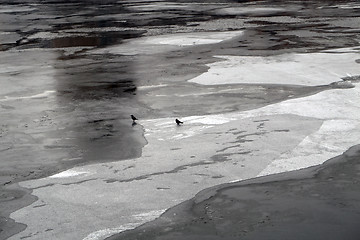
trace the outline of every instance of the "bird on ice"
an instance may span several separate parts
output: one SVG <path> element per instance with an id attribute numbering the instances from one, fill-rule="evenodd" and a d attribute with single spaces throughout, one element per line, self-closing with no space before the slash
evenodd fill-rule
<path id="1" fill-rule="evenodd" d="M 183 124 L 183 122 L 177 119 L 175 119 L 176 124 L 178 125 Z"/>
<path id="2" fill-rule="evenodd" d="M 139 120 L 133 115 L 131 115 L 131 119 L 133 120 L 134 123 L 136 120 Z"/>

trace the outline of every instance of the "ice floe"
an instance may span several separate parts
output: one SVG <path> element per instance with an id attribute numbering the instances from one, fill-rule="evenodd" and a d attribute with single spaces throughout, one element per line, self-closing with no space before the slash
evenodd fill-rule
<path id="1" fill-rule="evenodd" d="M 24 5 L 20 6 L 8 5 L 2 5 L 0 11 L 0 15 L 1 13 L 10 14 L 17 13 L 28 12 L 37 10 L 36 8 L 29 6 Z"/>
<path id="2" fill-rule="evenodd" d="M 344 152 L 350 147 L 360 141 L 360 133 L 358 129 L 360 128 L 360 122 L 358 121 L 344 119 L 346 120 L 329 120 L 324 122 L 319 131 L 306 137 L 297 147 L 286 153 L 285 153 L 275 160 L 261 172 L 258 176 L 261 176 L 300 169 L 321 164 L 325 161 L 339 155 Z"/>
<path id="3" fill-rule="evenodd" d="M 82 175 L 89 173 L 85 171 L 79 171 L 71 169 L 64 171 L 54 175 L 48 177 L 51 178 L 66 178 Z"/>
<path id="4" fill-rule="evenodd" d="M 227 32 L 207 32 L 187 33 L 183 33 L 150 37 L 145 40 L 145 43 L 154 44 L 174 45 L 179 46 L 186 46 L 206 44 L 213 44 L 228 40 L 236 36 L 243 34 L 243 31 L 229 31 Z"/>
<path id="5" fill-rule="evenodd" d="M 186 127 L 182 128 L 181 126 L 174 128 L 175 123 L 174 118 L 151 120 L 142 123 L 146 123 L 145 136 L 153 135 L 157 136 L 158 140 L 165 141 L 175 139 L 182 139 L 191 137 L 197 135 L 201 134 L 205 130 L 213 127 L 217 125 L 221 125 L 237 119 L 224 115 L 205 115 L 203 116 L 192 116 L 181 118 L 181 120 L 185 122 Z"/>
<path id="6" fill-rule="evenodd" d="M 216 56 L 223 61 L 208 64 L 210 69 L 206 72 L 188 81 L 191 82 L 206 85 L 235 84 L 277 84 L 300 85 L 312 86 L 327 85 L 335 82 L 342 81 L 342 77 L 356 75 L 360 75 L 360 68 L 356 60 L 360 58 L 359 51 L 343 49 L 346 53 L 327 52 L 304 54 L 294 53 L 272 56 Z"/>
<path id="7" fill-rule="evenodd" d="M 274 15 L 278 13 L 288 12 L 288 10 L 284 8 L 276 7 L 247 7 L 241 6 L 243 7 L 234 7 L 222 8 L 215 10 L 216 14 L 221 15 L 244 15 L 259 16 L 263 16 Z"/>
<path id="8" fill-rule="evenodd" d="M 86 36 L 86 34 L 79 33 L 73 34 L 75 33 L 57 32 L 59 33 L 47 32 L 38 32 L 36 33 L 29 36 L 28 35 L 28 39 L 51 39 L 62 38 L 71 37 L 82 36 Z"/>
<path id="9" fill-rule="evenodd" d="M 205 32 L 183 33 L 172 34 L 156 36 L 145 37 L 134 40 L 129 41 L 122 44 L 102 49 L 98 49 L 90 52 L 98 54 L 99 53 L 103 53 L 122 54 L 127 55 L 146 54 L 171 50 L 180 47 L 185 47 L 206 44 L 212 44 L 219 43 L 223 41 L 229 40 L 235 37 L 243 34 L 243 31 L 228 31 L 226 32 Z"/>
<path id="10" fill-rule="evenodd" d="M 136 214 L 132 216 L 127 216 L 130 218 L 134 218 L 134 219 L 139 221 L 140 222 L 136 222 L 122 225 L 118 227 L 114 228 L 101 229 L 101 230 L 94 232 L 90 234 L 82 240 L 101 240 L 111 236 L 117 233 L 125 231 L 137 227 L 143 223 L 143 222 L 147 222 L 153 220 L 163 213 L 164 213 L 166 209 L 162 209 L 164 210 L 160 210 L 148 211 L 150 212 Z"/>
<path id="11" fill-rule="evenodd" d="M 156 85 L 150 85 L 138 86 L 137 89 L 140 90 L 144 90 L 156 88 L 160 88 L 168 86 L 167 84 L 160 84 Z"/>
<path id="12" fill-rule="evenodd" d="M 11 97 L 5 96 L 5 98 L 1 99 L 0 98 L 0 102 L 3 101 L 21 100 L 26 99 L 37 99 L 46 98 L 50 96 L 56 92 L 57 91 L 51 90 L 47 90 L 49 91 L 45 91 L 42 93 L 37 94 L 28 96 Z"/>

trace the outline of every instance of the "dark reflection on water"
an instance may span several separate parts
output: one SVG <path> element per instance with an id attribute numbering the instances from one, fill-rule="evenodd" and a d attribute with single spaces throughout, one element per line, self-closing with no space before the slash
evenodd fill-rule
<path id="1" fill-rule="evenodd" d="M 80 46 L 100 46 L 101 40 L 101 38 L 97 37 L 74 36 L 73 36 L 71 37 L 58 38 L 50 41 L 50 47 L 59 48 L 67 47 Z"/>
<path id="2" fill-rule="evenodd" d="M 75 35 L 73 36 L 61 37 L 50 40 L 41 40 L 38 44 L 46 48 L 57 48 L 80 47 L 105 47 L 111 45 L 120 43 L 125 39 L 140 37 L 145 32 L 140 30 L 136 31 L 136 30 L 131 31 L 127 31 L 115 32 L 93 32 L 83 36 L 79 36 Z"/>
<path id="3" fill-rule="evenodd" d="M 64 117 L 61 122 L 66 126 L 65 131 L 72 133 L 66 135 L 68 140 L 78 148 L 82 159 L 78 162 L 99 162 L 132 158 L 140 155 L 142 146 L 146 143 L 142 137 L 141 126 L 134 128 L 131 126 L 132 120 L 130 119 L 131 109 L 137 106 L 136 99 L 136 80 L 133 75 L 133 62 L 120 57 L 102 56 L 93 57 L 89 56 L 84 56 L 79 58 L 60 60 L 57 65 L 56 84 L 57 94 L 57 101 Z"/>
<path id="4" fill-rule="evenodd" d="M 62 93 L 62 97 L 68 98 L 72 101 L 77 100 L 97 100 L 123 97 L 124 98 L 132 98 L 132 96 L 136 94 L 136 89 L 135 80 L 132 74 L 134 72 L 131 61 L 125 61 L 121 59 L 103 57 L 95 58 L 89 56 L 85 56 L 81 58 L 68 59 L 59 61 L 56 67 L 57 71 L 56 78 L 56 88 L 59 93 Z"/>
<path id="5" fill-rule="evenodd" d="M 111 161 L 138 157 L 145 142 L 142 136 L 142 126 L 133 126 L 130 117 L 133 110 L 140 111 L 136 101 L 136 79 L 133 74 L 134 72 L 132 60 L 121 56 L 77 54 L 84 51 L 80 49 L 72 54 L 64 54 L 59 57 L 55 66 L 56 70 L 56 82 L 57 102 L 59 110 L 59 120 L 64 129 L 60 134 L 63 141 L 77 149 L 77 160 L 69 162 L 70 165 L 86 163 Z M 128 11 L 123 7 L 124 1 L 87 1 L 48 1 L 40 8 L 48 14 L 56 15 L 56 19 L 52 19 L 52 32 L 67 31 L 68 34 L 50 39 L 36 39 L 32 44 L 47 48 L 92 47 L 98 48 L 120 43 L 125 39 L 140 37 L 146 31 L 139 29 L 125 29 L 133 24 L 126 19 Z"/>

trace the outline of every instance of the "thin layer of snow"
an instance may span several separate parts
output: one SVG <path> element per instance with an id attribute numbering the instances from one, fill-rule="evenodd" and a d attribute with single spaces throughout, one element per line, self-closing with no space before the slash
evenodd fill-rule
<path id="1" fill-rule="evenodd" d="M 153 44 L 175 45 L 177 46 L 188 46 L 206 44 L 213 44 L 221 42 L 243 34 L 243 31 L 230 31 L 226 32 L 205 32 L 189 33 L 175 34 L 158 36 L 154 37 L 150 37 L 144 41 L 146 42 L 144 43 Z"/>
<path id="2" fill-rule="evenodd" d="M 344 138 L 348 142 L 353 142 L 354 144 L 360 140 L 359 132 L 360 124 L 358 120 L 349 120 L 328 120 L 324 122 L 319 131 L 307 137 L 295 148 L 291 151 L 283 154 L 263 170 L 258 176 L 262 176 L 301 169 L 321 164 L 326 160 L 336 156 L 347 150 L 349 145 L 344 145 Z"/>
<path id="3" fill-rule="evenodd" d="M 144 222 L 147 222 L 153 220 L 163 213 L 167 209 L 162 209 L 164 210 L 156 210 L 138 214 L 131 216 L 129 216 L 129 218 L 133 218 L 139 221 L 134 223 L 125 224 L 115 228 L 111 228 L 103 229 L 97 231 L 90 234 L 82 240 L 101 240 L 111 236 L 117 233 L 136 228 Z"/>
<path id="4" fill-rule="evenodd" d="M 82 36 L 86 36 L 86 34 L 82 34 L 78 33 L 77 34 L 71 33 L 67 33 L 63 32 L 59 33 L 45 32 L 38 32 L 36 33 L 29 36 L 28 35 L 28 39 L 53 39 L 60 38 L 71 37 Z"/>
<path id="5" fill-rule="evenodd" d="M 48 90 L 38 94 L 27 96 L 11 97 L 5 96 L 5 98 L 1 99 L 0 98 L 0 102 L 3 101 L 21 100 L 26 99 L 33 99 L 46 98 L 50 96 L 56 92 L 57 91 L 52 90 Z"/>
<path id="6" fill-rule="evenodd" d="M 342 81 L 341 77 L 356 75 L 360 75 L 360 68 L 356 60 L 360 58 L 359 52 L 354 49 L 349 50 L 343 49 L 346 53 L 327 52 L 306 54 L 293 53 L 274 56 L 263 57 L 259 56 L 218 56 L 223 61 L 208 64 L 210 70 L 188 81 L 191 82 L 206 85 L 237 84 L 277 84 L 300 85 L 312 86 L 327 85 L 336 82 Z"/>
<path id="7" fill-rule="evenodd" d="M 232 15 L 264 15 L 275 14 L 273 13 L 288 11 L 284 8 L 274 7 L 230 7 L 226 8 L 222 8 L 217 10 L 215 10 L 217 14 Z"/>
<path id="8" fill-rule="evenodd" d="M 97 54 L 105 53 L 120 54 L 128 55 L 145 54 L 167 51 L 173 50 L 180 47 L 185 47 L 206 44 L 212 44 L 219 43 L 223 41 L 229 40 L 237 36 L 241 36 L 243 33 L 243 31 L 229 31 L 225 32 L 205 32 L 183 33 L 172 34 L 156 36 L 145 37 L 130 41 L 117 45 L 106 48 L 101 49 L 97 49 L 90 52 Z"/>
<path id="9" fill-rule="evenodd" d="M 66 178 L 82 175 L 89 173 L 85 171 L 78 171 L 73 169 L 69 169 L 69 170 L 64 171 L 54 175 L 47 177 L 50 178 Z"/>

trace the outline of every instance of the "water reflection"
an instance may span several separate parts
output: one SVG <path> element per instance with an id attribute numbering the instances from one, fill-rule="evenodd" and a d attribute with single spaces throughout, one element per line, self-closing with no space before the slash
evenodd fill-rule
<path id="1" fill-rule="evenodd" d="M 95 56 L 83 55 L 80 57 L 71 59 L 61 60 L 57 61 L 56 87 L 58 94 L 57 99 L 58 105 L 62 112 L 62 124 L 66 126 L 65 131 L 66 138 L 76 146 L 81 154 L 81 161 L 85 162 L 117 160 L 131 158 L 138 156 L 144 143 L 142 136 L 141 127 L 131 127 L 132 121 L 129 114 L 142 108 L 137 105 L 136 94 L 136 80 L 134 76 L 133 62 L 128 58 L 117 56 Z"/>
<path id="2" fill-rule="evenodd" d="M 128 23 L 120 20 L 126 12 L 122 4 L 111 1 L 78 1 L 74 4 L 60 3 L 48 4 L 49 12 L 56 14 L 61 13 L 66 22 L 59 21 L 54 25 L 54 29 L 71 34 L 41 41 L 41 45 L 50 48 L 80 48 L 72 54 L 67 53 L 67 49 L 59 51 L 60 55 L 55 65 L 56 71 L 55 78 L 56 82 L 55 86 L 57 93 L 56 97 L 59 115 L 58 117 L 59 123 L 62 127 L 60 134 L 63 142 L 76 148 L 78 156 L 72 156 L 70 164 L 109 161 L 132 158 L 140 155 L 142 147 L 145 143 L 142 134 L 141 126 L 133 126 L 129 114 L 142 110 L 136 100 L 137 80 L 134 74 L 133 60 L 128 57 L 108 54 L 94 55 L 89 55 L 82 51 L 83 47 L 105 47 L 112 44 L 120 43 L 125 39 L 141 36 L 144 32 L 143 30 L 118 30 Z M 117 19 L 112 18 L 112 14 L 117 14 Z"/>

